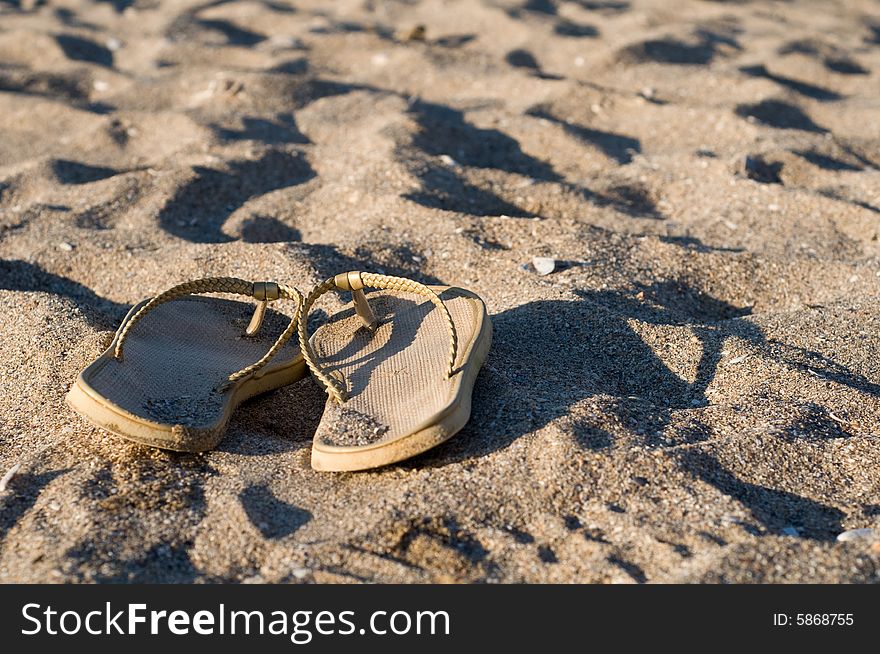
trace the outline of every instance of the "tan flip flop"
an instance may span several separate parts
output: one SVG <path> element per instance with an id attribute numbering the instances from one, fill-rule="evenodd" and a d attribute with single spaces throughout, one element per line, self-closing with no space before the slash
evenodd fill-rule
<path id="1" fill-rule="evenodd" d="M 491 345 L 492 326 L 482 299 L 465 289 L 443 286 L 427 286 L 404 278 L 350 271 L 318 284 L 304 300 L 299 329 L 300 348 L 311 371 L 330 395 L 314 438 L 311 461 L 315 470 L 332 471 L 363 470 L 400 461 L 432 448 L 457 433 L 469 419 L 473 385 Z M 306 326 L 308 311 L 320 296 L 334 288 L 353 292 L 353 306 L 336 315 L 309 339 Z M 363 291 L 365 287 L 382 290 L 370 294 L 369 304 Z"/>
<path id="2" fill-rule="evenodd" d="M 293 287 L 271 282 L 251 282 L 235 278 L 204 278 L 182 284 L 132 307 L 107 350 L 80 373 L 66 397 L 69 406 L 98 426 L 142 444 L 171 450 L 197 452 L 213 448 L 222 438 L 232 411 L 247 398 L 290 384 L 306 374 L 305 362 L 294 342 L 287 343 L 297 326 L 303 303 L 301 293 Z M 276 340 L 259 331 L 265 316 L 277 328 L 284 317 L 272 311 L 266 316 L 266 303 L 281 299 L 296 300 L 296 312 Z M 204 293 L 222 293 L 249 296 L 259 301 L 249 324 L 245 327 L 252 306 L 241 302 L 211 297 L 192 297 Z M 268 323 L 264 333 L 272 331 Z"/>

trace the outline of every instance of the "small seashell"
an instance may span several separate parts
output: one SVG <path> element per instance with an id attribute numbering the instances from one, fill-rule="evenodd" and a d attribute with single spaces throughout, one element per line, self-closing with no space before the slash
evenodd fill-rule
<path id="1" fill-rule="evenodd" d="M 877 534 L 873 528 L 860 528 L 846 531 L 839 534 L 836 539 L 839 542 L 848 542 L 872 540 L 877 539 Z"/>
<path id="2" fill-rule="evenodd" d="M 71 243 L 67 242 L 62 242 L 58 244 L 58 248 L 63 251 L 69 252 L 73 250 L 75 248 L 74 247 Z"/>
<path id="3" fill-rule="evenodd" d="M 439 157 L 442 163 L 447 166 L 451 168 L 455 168 L 459 167 L 459 163 L 453 158 L 447 154 L 441 154 Z"/>
<path id="4" fill-rule="evenodd" d="M 311 571 L 307 568 L 297 567 L 292 570 L 292 575 L 297 579 L 302 579 L 309 575 Z"/>
<path id="5" fill-rule="evenodd" d="M 543 276 L 551 274 L 556 269 L 556 263 L 555 259 L 547 257 L 533 257 L 532 261 L 532 265 L 538 275 Z"/>

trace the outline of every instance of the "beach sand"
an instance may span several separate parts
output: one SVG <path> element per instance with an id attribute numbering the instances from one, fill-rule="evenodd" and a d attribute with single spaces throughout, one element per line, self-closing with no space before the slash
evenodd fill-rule
<path id="1" fill-rule="evenodd" d="M 880 5 L 869 1 L 713 2 L 704 0 L 321 2 L 118 0 L 114 2 L 0 2 L 0 475 L 18 466 L 0 497 L 0 582 L 876 582 L 880 577 L 880 547 L 869 539 L 836 542 L 845 529 L 880 528 L 880 93 Z M 495 325 L 495 343 L 475 389 L 472 419 L 461 433 L 429 453 L 385 469 L 353 474 L 316 473 L 309 466 L 310 442 L 326 398 L 311 378 L 241 406 L 216 452 L 182 455 L 140 447 L 90 426 L 63 403 L 74 376 L 103 350 L 130 304 L 182 281 L 211 274 L 286 281 L 306 291 L 328 276 L 354 268 L 467 287 L 484 297 Z M 554 258 L 552 274 L 535 274 L 532 257 Z M 328 315 L 349 301 L 341 296 L 321 302 Z"/>

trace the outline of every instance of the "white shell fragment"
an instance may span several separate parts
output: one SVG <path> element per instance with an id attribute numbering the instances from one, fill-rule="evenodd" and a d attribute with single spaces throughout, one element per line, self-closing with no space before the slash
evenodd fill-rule
<path id="1" fill-rule="evenodd" d="M 0 493 L 6 490 L 9 483 L 14 477 L 21 468 L 21 464 L 20 462 L 13 465 L 3 476 L 0 480 Z"/>
<path id="2" fill-rule="evenodd" d="M 857 541 L 874 540 L 877 536 L 875 530 L 870 528 L 860 528 L 846 531 L 839 534 L 836 539 L 839 542 L 850 542 Z"/>
<path id="3" fill-rule="evenodd" d="M 553 273 L 556 267 L 556 263 L 555 259 L 547 257 L 534 257 L 532 260 L 532 265 L 538 275 L 544 276 Z"/>

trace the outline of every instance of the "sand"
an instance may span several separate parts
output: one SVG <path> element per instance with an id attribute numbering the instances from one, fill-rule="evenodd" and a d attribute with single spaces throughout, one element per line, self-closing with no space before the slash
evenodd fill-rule
<path id="1" fill-rule="evenodd" d="M 0 495 L 0 582 L 876 582 L 880 577 L 880 548 L 869 539 L 836 542 L 843 530 L 880 527 L 880 119 L 880 5 L 867 1 L 721 2 L 497 0 L 218 2 L 147 1 L 51 2 L 0 2 L 0 473 L 20 465 Z M 353 268 L 465 286 L 485 298 L 495 326 L 494 347 L 476 387 L 472 420 L 456 438 L 424 455 L 386 469 L 354 474 L 316 473 L 309 466 L 310 442 L 323 407 L 324 393 L 309 379 L 242 406 L 216 452 L 184 456 L 140 447 L 91 427 L 62 402 L 71 381 L 103 349 L 130 304 L 179 282 L 208 274 L 282 280 L 307 290 L 322 278 Z M 535 274 L 532 257 L 554 258 L 552 274 Z M 322 304 L 329 314 L 343 306 L 341 295 Z"/>

